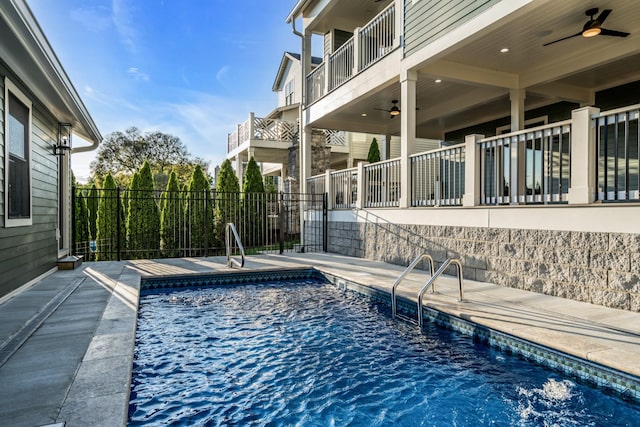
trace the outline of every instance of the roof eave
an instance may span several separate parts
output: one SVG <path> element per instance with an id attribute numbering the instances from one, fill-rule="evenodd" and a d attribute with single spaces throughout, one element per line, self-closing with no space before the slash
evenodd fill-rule
<path id="1" fill-rule="evenodd" d="M 24 49 L 26 56 L 17 54 L 7 59 L 9 65 L 21 72 L 20 78 L 29 85 L 28 89 L 34 93 L 56 117 L 57 120 L 73 123 L 74 133 L 90 142 L 91 146 L 75 148 L 73 152 L 90 151 L 96 149 L 101 141 L 102 137 L 96 125 L 56 55 L 26 2 L 19 0 L 5 0 L 6 6 L 0 9 L 0 18 L 5 20 L 13 31 L 14 35 Z"/>

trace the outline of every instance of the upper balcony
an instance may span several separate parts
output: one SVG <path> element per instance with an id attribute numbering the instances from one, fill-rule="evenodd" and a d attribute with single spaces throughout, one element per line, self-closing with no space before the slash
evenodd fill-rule
<path id="1" fill-rule="evenodd" d="M 250 113 L 250 118 L 246 121 L 238 125 L 232 133 L 228 134 L 227 149 L 227 157 L 230 158 L 236 157 L 240 152 L 247 151 L 258 152 L 262 162 L 281 162 L 286 161 L 286 151 L 292 144 L 298 132 L 298 123 L 284 120 L 255 117 L 254 113 Z"/>
<path id="2" fill-rule="evenodd" d="M 386 56 L 400 46 L 400 38 L 397 29 L 395 4 L 393 3 L 385 8 L 372 19 L 361 27 L 356 27 L 353 31 L 353 35 L 330 54 L 326 54 L 323 62 L 306 76 L 307 104 L 312 104 Z"/>

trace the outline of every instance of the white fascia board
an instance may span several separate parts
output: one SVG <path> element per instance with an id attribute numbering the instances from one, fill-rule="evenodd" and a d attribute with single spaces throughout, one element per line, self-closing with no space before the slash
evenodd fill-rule
<path id="1" fill-rule="evenodd" d="M 101 141 L 102 137 L 97 127 L 49 43 L 41 28 L 35 19 L 30 9 L 24 0 L 2 0 L 3 5 L 0 9 L 0 16 L 12 30 L 13 35 L 24 49 L 24 54 L 17 52 L 10 52 L 11 56 L 7 60 L 10 67 L 20 71 L 19 77 L 29 85 L 28 89 L 56 115 L 58 120 L 72 123 L 76 134 L 91 142 L 91 146 L 74 149 L 74 152 L 91 150 L 96 148 Z"/>

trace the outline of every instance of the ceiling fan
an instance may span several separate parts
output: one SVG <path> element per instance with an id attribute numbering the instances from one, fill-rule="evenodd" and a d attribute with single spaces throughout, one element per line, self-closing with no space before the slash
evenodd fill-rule
<path id="1" fill-rule="evenodd" d="M 376 110 L 387 112 L 389 113 L 391 119 L 392 119 L 400 114 L 400 110 L 397 105 L 398 101 L 399 100 L 392 100 L 392 106 L 389 110 L 376 108 Z"/>
<path id="2" fill-rule="evenodd" d="M 555 43 L 575 37 L 582 36 L 586 38 L 592 37 L 600 35 L 619 37 L 627 37 L 630 33 L 602 28 L 602 25 L 612 11 L 611 9 L 604 9 L 597 18 L 594 18 L 598 12 L 598 8 L 591 8 L 584 13 L 590 18 L 584 25 L 582 31 L 572 35 L 544 44 L 543 46 L 547 46 Z"/>

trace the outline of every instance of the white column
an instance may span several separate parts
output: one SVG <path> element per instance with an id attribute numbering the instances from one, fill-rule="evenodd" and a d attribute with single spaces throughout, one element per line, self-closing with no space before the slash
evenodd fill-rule
<path id="1" fill-rule="evenodd" d="M 334 208 L 335 202 L 335 194 L 333 186 L 331 184 L 331 173 L 334 171 L 331 169 L 327 169 L 325 173 L 325 191 L 327 194 L 328 205 L 326 209 L 331 210 Z"/>
<path id="2" fill-rule="evenodd" d="M 358 162 L 357 169 L 357 192 L 356 209 L 364 209 L 365 191 L 365 182 L 366 182 L 364 174 L 364 166 L 369 163 L 365 162 Z"/>
<path id="3" fill-rule="evenodd" d="M 401 124 L 401 178 L 401 195 L 399 203 L 399 208 L 407 208 L 411 206 L 410 200 L 411 176 L 410 161 L 409 156 L 415 152 L 416 124 L 416 90 L 417 72 L 413 70 L 407 70 L 405 74 L 401 76 L 401 95 L 400 108 L 401 112 L 400 116 Z"/>
<path id="4" fill-rule="evenodd" d="M 510 89 L 511 115 L 511 131 L 513 132 L 525 129 L 525 106 L 526 90 L 522 89 Z"/>
<path id="5" fill-rule="evenodd" d="M 401 45 L 403 34 L 402 30 L 404 23 L 403 21 L 404 17 L 404 0 L 395 0 L 395 11 L 394 34 L 394 47 L 402 46 Z"/>
<path id="6" fill-rule="evenodd" d="M 382 159 L 385 160 L 389 160 L 391 157 L 391 134 L 387 133 L 385 135 L 385 141 L 382 148 L 383 148 L 383 154 Z"/>
<path id="7" fill-rule="evenodd" d="M 311 150 L 312 130 L 311 126 L 307 126 L 305 125 L 301 134 L 301 140 L 299 141 L 300 169 L 299 177 L 300 181 L 300 190 L 303 194 L 307 192 L 307 186 L 306 179 L 311 176 Z"/>
<path id="8" fill-rule="evenodd" d="M 463 206 L 467 207 L 478 206 L 480 203 L 481 192 L 480 161 L 481 163 L 480 149 L 478 141 L 485 137 L 483 135 L 474 134 L 465 136 L 465 192 L 463 196 Z"/>
<path id="9" fill-rule="evenodd" d="M 596 177 L 595 173 L 596 151 L 596 130 L 592 123 L 592 115 L 599 113 L 600 109 L 593 107 L 585 107 L 572 111 L 571 148 L 571 174 L 570 179 L 571 185 L 568 192 L 568 204 L 588 204 L 595 202 L 596 192 Z"/>

